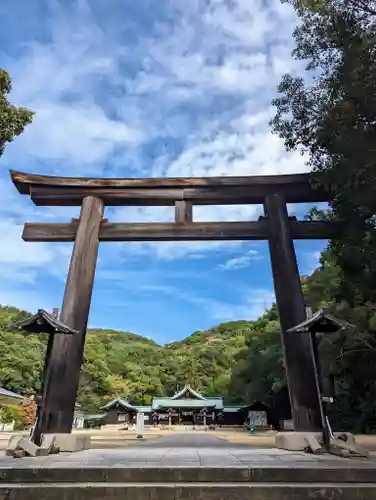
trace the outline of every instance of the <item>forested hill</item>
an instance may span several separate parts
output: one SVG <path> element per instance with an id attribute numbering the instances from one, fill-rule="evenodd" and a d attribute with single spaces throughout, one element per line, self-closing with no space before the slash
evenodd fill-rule
<path id="1" fill-rule="evenodd" d="M 79 399 L 84 410 L 97 412 L 105 402 L 118 395 L 125 396 L 135 403 L 149 403 L 154 395 L 172 395 L 177 388 L 189 383 L 207 395 L 223 395 L 227 403 L 241 403 L 261 399 L 273 404 L 280 390 L 285 384 L 282 352 L 276 307 L 272 308 L 255 321 L 239 321 L 221 324 L 204 332 L 196 332 L 184 340 L 162 347 L 151 340 L 131 333 L 108 330 L 89 330 L 85 350 L 85 362 L 81 377 Z M 315 309 L 326 307 L 338 317 L 351 322 L 356 328 L 326 339 L 320 347 L 321 359 L 327 387 L 334 392 L 336 403 L 333 410 L 333 422 L 341 422 L 340 427 L 364 432 L 376 428 L 376 306 L 371 303 L 350 306 L 342 290 L 341 271 L 333 262 L 332 254 L 328 251 L 323 254 L 321 265 L 311 276 L 302 279 L 307 304 Z M 12 390 L 26 394 L 35 392 L 39 386 L 46 339 L 42 336 L 27 336 L 7 330 L 6 325 L 19 320 L 28 313 L 9 307 L 0 307 L 0 384 Z"/>
<path id="2" fill-rule="evenodd" d="M 236 356 L 245 345 L 245 336 L 250 327 L 250 322 L 239 321 L 223 324 L 204 332 L 196 332 L 184 340 L 164 346 L 159 345 L 152 340 L 132 333 L 102 329 L 92 329 L 88 331 L 85 348 L 85 364 L 81 375 L 79 401 L 84 408 L 91 411 L 96 411 L 109 399 L 118 395 L 126 396 L 135 403 L 149 403 L 154 395 L 174 394 L 176 388 L 188 383 L 209 395 L 222 394 L 226 396 Z M 0 384 L 10 389 L 24 394 L 33 393 L 38 390 L 43 363 L 46 340 L 45 335 L 24 335 L 18 332 L 10 332 L 6 326 L 27 317 L 28 313 L 12 307 L 0 306 Z"/>

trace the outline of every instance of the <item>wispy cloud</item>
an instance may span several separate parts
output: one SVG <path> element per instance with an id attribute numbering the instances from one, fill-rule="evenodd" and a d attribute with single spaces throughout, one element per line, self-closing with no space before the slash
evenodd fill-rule
<path id="1" fill-rule="evenodd" d="M 233 321 L 241 319 L 249 320 L 253 320 L 260 316 L 267 308 L 271 306 L 274 300 L 274 295 L 271 291 L 254 289 L 250 291 L 240 302 L 229 302 L 216 300 L 212 298 L 197 296 L 191 296 L 187 299 L 198 306 L 207 309 L 212 318 L 219 321 Z"/>
<path id="2" fill-rule="evenodd" d="M 68 263 L 70 246 L 25 244 L 20 239 L 21 224 L 26 221 L 62 221 L 78 215 L 78 209 L 36 207 L 18 194 L 10 183 L 7 167 L 43 173 L 83 176 L 212 176 L 290 173 L 306 170 L 305 159 L 298 154 L 286 152 L 282 141 L 270 133 L 268 122 L 273 113 L 270 103 L 281 75 L 287 71 L 298 73 L 301 67 L 290 57 L 295 16 L 292 7 L 277 0 L 161 0 L 157 2 L 122 0 L 42 0 L 38 2 L 19 2 L 2 0 L 0 10 L 3 21 L 0 36 L 0 56 L 3 66 L 10 71 L 13 79 L 12 102 L 29 107 L 36 112 L 35 120 L 17 140 L 9 146 L 1 160 L 3 167 L 0 177 L 0 218 L 8 237 L 0 250 L 0 268 L 12 267 L 13 273 L 4 272 L 1 297 L 9 290 L 9 301 L 15 298 L 14 282 L 24 276 L 25 285 L 59 275 L 64 278 Z M 143 243 L 101 247 L 97 285 L 99 289 L 107 283 L 102 263 L 109 262 L 107 272 L 116 273 L 115 268 L 130 260 L 135 268 L 142 268 L 146 260 L 157 265 L 178 265 L 181 258 L 188 258 L 202 268 L 217 269 L 219 261 L 224 269 L 233 269 L 248 265 L 256 256 L 245 253 L 242 242 L 210 242 L 172 243 Z M 219 319 L 245 317 L 247 311 L 259 311 L 264 307 L 253 292 L 252 298 L 229 304 L 227 299 L 201 291 L 196 294 L 188 290 L 182 302 Z M 172 207 L 128 207 L 106 209 L 106 217 L 114 221 L 173 221 Z M 194 220 L 255 220 L 262 213 L 259 206 L 209 207 L 195 207 Z M 159 286 L 161 293 L 172 284 L 162 278 L 150 283 L 144 285 Z"/>
<path id="3" fill-rule="evenodd" d="M 129 2 L 111 1 L 112 14 L 104 15 L 99 1 L 64 2 L 46 2 L 46 15 L 41 26 L 43 36 L 25 41 L 16 57 L 11 49 L 5 59 L 14 79 L 13 99 L 36 110 L 36 119 L 9 154 L 19 159 L 54 161 L 58 170 L 64 162 L 64 168 L 72 173 L 94 173 L 99 176 L 108 168 L 122 174 L 126 170 L 148 175 L 226 175 L 246 173 L 288 172 L 305 167 L 299 155 L 286 155 L 282 142 L 271 135 L 267 124 L 270 116 L 270 100 L 283 68 L 292 64 L 289 52 L 295 17 L 291 8 L 275 0 L 249 2 L 244 0 L 226 1 L 186 0 L 177 4 L 167 0 L 153 6 L 153 16 L 148 15 L 149 1 L 142 0 L 136 8 Z M 149 147 L 152 142 L 159 161 L 150 163 L 150 156 L 144 148 Z M 113 162 L 111 166 L 104 165 L 110 158 Z"/>
<path id="4" fill-rule="evenodd" d="M 226 261 L 222 264 L 219 265 L 219 267 L 225 270 L 233 270 L 240 269 L 246 267 L 250 265 L 252 261 L 261 259 L 262 255 L 258 251 L 254 250 L 249 250 L 246 254 L 231 258 Z"/>
<path id="5" fill-rule="evenodd" d="M 312 250 L 310 251 L 306 251 L 302 253 L 300 261 L 301 261 L 300 265 L 300 269 L 302 274 L 309 275 L 316 269 L 320 266 L 320 260 L 321 254 L 326 245 L 323 241 L 319 246 L 319 249 Z"/>
<path id="6" fill-rule="evenodd" d="M 267 309 L 274 302 L 274 294 L 269 290 L 260 289 L 254 290 L 244 290 L 243 288 L 237 293 L 232 294 L 231 299 L 225 300 L 221 300 L 207 293 L 190 291 L 185 290 L 175 285 L 169 285 L 143 285 L 139 287 L 139 291 L 146 293 L 159 294 L 172 297 L 177 301 L 189 303 L 202 310 L 214 320 L 221 321 L 232 321 L 240 319 L 255 319 Z"/>

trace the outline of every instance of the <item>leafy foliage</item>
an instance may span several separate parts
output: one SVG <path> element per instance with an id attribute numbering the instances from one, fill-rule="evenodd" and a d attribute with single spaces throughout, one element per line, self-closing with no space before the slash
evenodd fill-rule
<path id="1" fill-rule="evenodd" d="M 24 412 L 22 406 L 11 405 L 0 408 L 0 421 L 2 424 L 6 424 L 14 422 L 14 426 L 15 430 L 23 429 L 26 424 Z"/>
<path id="2" fill-rule="evenodd" d="M 80 378 L 79 399 L 82 409 L 97 412 L 109 399 L 124 395 L 136 404 L 151 404 L 152 397 L 159 395 L 171 395 L 180 387 L 187 383 L 212 395 L 222 394 L 226 396 L 231 374 L 231 369 L 236 361 L 236 355 L 245 344 L 245 335 L 250 327 L 250 322 L 225 323 L 205 332 L 197 332 L 183 341 L 161 346 L 153 341 L 131 333 L 99 329 L 89 330 L 87 335 L 84 356 L 84 366 Z M 46 335 L 25 335 L 21 333 L 7 330 L 7 325 L 22 320 L 28 313 L 11 307 L 0 307 L 0 383 L 8 389 L 27 395 L 39 391 L 46 344 Z"/>
<path id="3" fill-rule="evenodd" d="M 376 3 L 372 0 L 284 0 L 294 7 L 301 21 L 294 34 L 296 46 L 292 56 L 306 62 L 306 78 L 284 75 L 278 89 L 280 96 L 274 100 L 277 112 L 272 122 L 272 128 L 285 142 L 287 149 L 302 151 L 308 155 L 308 163 L 316 174 L 316 183 L 327 185 L 333 194 L 331 217 L 346 221 L 346 234 L 339 242 L 332 242 L 333 255 L 340 266 L 341 292 L 353 305 L 376 301 L 376 289 L 374 285 L 376 277 L 376 148 Z"/>
<path id="4" fill-rule="evenodd" d="M 81 374 L 79 400 L 83 410 L 98 412 L 102 405 L 117 396 L 125 396 L 135 403 L 150 403 L 153 396 L 171 394 L 188 382 L 206 395 L 222 395 L 227 403 L 248 403 L 260 399 L 279 408 L 286 383 L 277 311 L 274 306 L 255 321 L 239 321 L 226 323 L 202 332 L 196 332 L 184 340 L 161 347 L 153 341 L 131 333 L 108 330 L 89 330 L 85 348 L 85 363 Z M 376 309 L 367 305 L 352 307 L 340 294 L 341 289 L 340 270 L 334 259 L 332 249 L 322 254 L 320 267 L 310 276 L 301 278 L 307 304 L 315 310 L 324 307 L 340 318 L 356 326 L 324 339 L 320 345 L 320 358 L 326 392 L 334 393 L 336 403 L 331 413 L 334 428 L 368 432 L 376 429 L 374 402 L 376 398 Z M 9 389 L 25 394 L 34 393 L 39 387 L 46 337 L 6 331 L 6 326 L 28 314 L 11 307 L 0 307 L 0 377 L 0 382 Z"/>
<path id="5" fill-rule="evenodd" d="M 313 209 L 310 218 L 342 219 L 346 221 L 346 233 L 340 242 L 332 242 L 321 258 L 320 268 L 301 280 L 307 304 L 315 310 L 324 307 L 340 318 L 354 325 L 335 335 L 324 337 L 319 347 L 324 388 L 334 394 L 336 403 L 330 413 L 335 429 L 365 432 L 376 430 L 376 254 L 376 7 L 375 0 L 283 0 L 294 7 L 301 21 L 294 34 L 296 46 L 292 56 L 306 63 L 306 79 L 285 74 L 278 88 L 279 97 L 274 100 L 277 112 L 271 124 L 274 132 L 284 139 L 287 150 L 298 150 L 308 155 L 308 162 L 315 174 L 315 182 L 327 186 L 333 195 L 329 213 Z M 79 400 L 83 409 L 96 411 L 113 396 L 125 396 L 135 403 L 149 403 L 154 395 L 171 394 L 187 382 L 207 395 L 222 394 L 227 402 L 248 403 L 258 398 L 275 405 L 286 384 L 277 312 L 274 306 L 257 320 L 225 323 L 203 332 L 196 332 L 185 340 L 162 346 L 134 334 L 107 330 L 92 330 L 88 332 L 85 350 L 85 362 L 80 379 Z M 39 388 L 46 342 L 43 336 L 27 336 L 7 330 L 6 325 L 21 320 L 27 313 L 11 307 L 0 307 L 0 382 L 7 388 L 25 394 L 35 393 Z M 5 97 L 11 90 L 9 74 L 0 70 L 0 156 L 5 147 L 32 119 L 31 111 L 11 106 Z"/>
<path id="6" fill-rule="evenodd" d="M 325 379 L 326 389 L 334 392 L 336 403 L 331 416 L 338 425 L 360 432 L 367 432 L 376 429 L 376 416 L 373 402 L 376 396 L 376 331 L 375 327 L 376 309 L 370 304 L 351 306 L 342 293 L 341 270 L 334 262 L 333 250 L 328 250 L 321 256 L 321 265 L 306 282 L 304 287 L 308 303 L 318 307 L 326 307 L 336 316 L 352 324 L 356 328 L 349 328 L 337 335 L 324 338 L 320 346 L 322 361 L 322 369 Z"/>
<path id="7" fill-rule="evenodd" d="M 8 100 L 7 96 L 11 91 L 12 88 L 10 75 L 4 70 L 0 69 L 0 156 L 3 154 L 6 144 L 12 142 L 14 138 L 22 133 L 26 125 L 32 122 L 32 120 L 34 113 L 26 108 L 13 106 Z"/>
<path id="8" fill-rule="evenodd" d="M 341 269 L 336 265 L 332 250 L 327 250 L 322 254 L 320 267 L 310 276 L 301 279 L 307 305 L 315 310 L 326 308 L 337 317 L 354 326 L 334 335 L 324 337 L 319 343 L 319 356 L 324 392 L 328 395 L 334 395 L 335 403 L 329 412 L 334 429 L 361 432 L 370 432 L 376 430 L 376 415 L 374 402 L 376 398 L 376 308 L 369 305 L 352 307 L 341 294 Z M 239 402 L 244 403 L 258 399 L 275 405 L 276 409 L 282 404 L 280 396 L 286 383 L 283 362 L 283 354 L 279 338 L 280 334 L 275 306 L 254 322 L 246 340 L 247 346 L 237 355 L 238 361 L 235 365 L 228 392 Z"/>
<path id="9" fill-rule="evenodd" d="M 315 182 L 326 186 L 334 196 L 328 212 L 315 210 L 309 216 L 315 219 L 337 219 L 345 221 L 345 234 L 341 240 L 331 242 L 329 248 L 322 256 L 322 266 L 303 284 L 310 303 L 319 306 L 327 306 L 338 316 L 356 325 L 355 331 L 344 332 L 337 338 L 325 340 L 321 347 L 326 382 L 335 390 L 337 405 L 333 418 L 354 429 L 364 431 L 376 428 L 376 417 L 372 402 L 375 398 L 376 325 L 376 148 L 376 4 L 374 0 L 284 0 L 295 8 L 300 20 L 294 34 L 296 46 L 292 56 L 306 62 L 306 78 L 285 75 L 278 88 L 279 96 L 273 102 L 277 111 L 271 123 L 273 131 L 283 138 L 287 150 L 299 150 L 308 155 L 308 162 L 315 174 Z"/>
<path id="10" fill-rule="evenodd" d="M 246 335 L 245 346 L 237 355 L 237 362 L 234 367 L 229 388 L 229 392 L 235 401 L 242 404 L 246 404 L 254 400 L 260 399 L 269 404 L 273 404 L 275 395 L 280 391 L 285 384 L 285 379 L 282 348 L 280 338 L 280 331 L 276 307 L 274 306 L 258 319 L 252 323 Z"/>

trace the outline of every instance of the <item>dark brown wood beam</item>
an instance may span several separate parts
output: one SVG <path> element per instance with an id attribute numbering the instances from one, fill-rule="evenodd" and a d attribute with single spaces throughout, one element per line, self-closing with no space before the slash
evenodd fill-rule
<path id="1" fill-rule="evenodd" d="M 172 223 L 110 223 L 102 222 L 100 228 L 99 241 L 182 241 L 205 240 L 268 240 L 267 220 L 256 222 L 200 222 L 180 224 Z M 74 240 L 77 228 L 77 223 L 72 222 L 68 223 L 25 223 L 22 237 L 25 241 L 44 242 L 69 242 Z M 328 221 L 319 222 L 307 221 L 289 221 L 289 225 L 293 239 L 333 239 L 341 236 L 344 224 Z"/>
<path id="2" fill-rule="evenodd" d="M 191 203 L 184 201 L 178 201 L 176 202 L 175 203 L 175 222 L 178 223 L 192 223 L 193 221 L 193 208 Z"/>
<path id="3" fill-rule="evenodd" d="M 39 206 L 80 206 L 84 197 L 91 196 L 100 197 L 106 206 L 173 206 L 177 200 L 183 200 L 183 189 L 179 188 L 163 188 L 153 189 L 149 188 L 143 189 L 128 188 L 124 189 L 116 188 L 71 188 L 67 187 L 57 188 L 33 186 L 30 189 L 30 196 L 32 201 Z"/>
<path id="4" fill-rule="evenodd" d="M 84 199 L 82 205 L 80 219 L 75 225 L 75 239 L 64 295 L 60 319 L 64 324 L 78 331 L 77 335 L 54 334 L 50 351 L 50 355 L 44 381 L 43 400 L 40 425 L 42 433 L 71 433 L 80 372 L 83 360 L 83 353 L 98 251 L 99 242 L 98 236 L 103 214 L 103 202 L 97 198 L 90 197 Z"/>
<path id="5" fill-rule="evenodd" d="M 191 178 L 132 178 L 134 179 L 76 178 L 45 176 L 11 171 L 12 180 L 20 193 L 30 195 L 35 203 L 42 205 L 79 205 L 84 196 L 94 196 L 101 197 L 106 205 L 173 205 L 175 201 L 182 200 L 190 201 L 194 204 L 218 204 L 263 203 L 264 197 L 275 192 L 280 193 L 288 203 L 329 201 L 331 195 L 324 189 L 317 189 L 312 187 L 312 178 L 310 174 L 259 176 Z"/>
<path id="6" fill-rule="evenodd" d="M 264 206 L 268 224 L 269 247 L 277 306 L 281 328 L 282 344 L 294 426 L 294 431 L 321 432 L 324 428 L 324 418 L 320 394 L 316 364 L 311 336 L 306 333 L 294 335 L 287 333 L 288 329 L 299 324 L 306 319 L 305 305 L 293 241 L 294 236 L 291 221 L 289 221 L 285 201 L 280 195 L 274 194 L 266 198 Z"/>
<path id="7" fill-rule="evenodd" d="M 260 185 L 246 186 L 220 186 L 196 187 L 187 188 L 181 187 L 168 188 L 164 187 L 148 188 L 113 188 L 91 187 L 80 188 L 70 187 L 30 186 L 30 196 L 35 205 L 46 206 L 80 206 L 84 197 L 91 196 L 100 197 L 106 206 L 169 206 L 174 205 L 176 201 L 186 201 L 196 205 L 221 205 L 244 204 L 262 204 L 265 197 L 270 194 L 271 188 L 268 184 Z M 304 202 L 308 199 L 313 202 L 323 201 L 327 200 L 327 195 L 319 191 L 314 191 L 308 186 L 299 186 L 294 184 L 280 186 L 281 194 L 291 203 Z"/>
<path id="8" fill-rule="evenodd" d="M 29 187 L 33 185 L 35 186 L 76 187 L 84 188 L 88 187 L 119 188 L 126 188 L 130 187 L 139 188 L 172 187 L 197 187 L 220 186 L 248 186 L 257 184 L 260 185 L 287 185 L 292 183 L 303 185 L 310 183 L 310 174 L 305 173 L 297 174 L 270 175 L 264 176 L 232 176 L 210 177 L 144 178 L 92 178 L 66 177 L 31 174 L 10 170 L 12 180 L 21 193 L 29 193 Z"/>

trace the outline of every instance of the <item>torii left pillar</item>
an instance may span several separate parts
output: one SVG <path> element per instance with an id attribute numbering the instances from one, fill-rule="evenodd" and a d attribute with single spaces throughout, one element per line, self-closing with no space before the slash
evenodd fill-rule
<path id="1" fill-rule="evenodd" d="M 80 372 L 82 364 L 86 332 L 98 253 L 100 224 L 103 216 L 104 206 L 103 202 L 100 198 L 90 196 L 83 199 L 64 295 L 60 319 L 62 323 L 78 331 L 78 335 L 55 335 L 45 376 L 40 426 L 42 433 L 70 433 L 72 429 Z"/>

